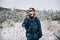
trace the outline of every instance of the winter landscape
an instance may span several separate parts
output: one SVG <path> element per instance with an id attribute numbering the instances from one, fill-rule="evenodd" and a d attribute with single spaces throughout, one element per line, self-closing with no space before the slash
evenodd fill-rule
<path id="1" fill-rule="evenodd" d="M 26 15 L 26 10 L 16 9 L 15 8 L 13 9 L 0 7 L 0 40 L 26 40 L 26 38 L 25 34 L 26 30 L 21 26 L 22 24 L 23 20 L 27 14 Z M 56 11 L 58 10 L 55 11 L 51 10 L 46 11 L 46 10 L 41 11 L 37 10 L 36 11 L 36 16 L 40 19 L 42 28 L 43 35 L 41 39 L 40 37 L 40 40 L 60 40 L 60 10 Z"/>

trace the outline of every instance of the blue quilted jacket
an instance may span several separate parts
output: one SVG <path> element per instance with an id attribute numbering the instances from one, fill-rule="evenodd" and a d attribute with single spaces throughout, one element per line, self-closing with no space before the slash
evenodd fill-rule
<path id="1" fill-rule="evenodd" d="M 41 38 L 42 34 L 41 26 L 40 21 L 37 17 L 31 19 L 29 18 L 25 18 L 22 24 L 22 28 L 23 26 L 26 30 L 26 37 L 29 38 Z"/>

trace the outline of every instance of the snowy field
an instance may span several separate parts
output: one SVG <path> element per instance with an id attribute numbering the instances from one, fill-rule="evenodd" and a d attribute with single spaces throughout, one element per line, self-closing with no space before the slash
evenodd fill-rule
<path id="1" fill-rule="evenodd" d="M 0 29 L 0 40 L 26 40 L 26 38 L 25 34 L 26 30 L 21 26 L 22 24 L 22 22 L 18 22 L 10 21 L 6 21 L 2 23 L 2 27 L 4 28 Z M 59 40 L 60 38 L 60 23 L 57 22 L 59 21 L 55 21 L 43 20 L 45 21 L 41 21 L 42 30 L 43 34 L 42 38 L 39 39 L 41 40 Z"/>
<path id="2" fill-rule="evenodd" d="M 11 9 L 0 7 L 0 40 L 26 40 L 26 35 L 25 34 L 26 30 L 21 26 L 22 24 L 22 20 L 26 17 L 27 13 L 26 15 L 26 10 L 17 9 L 13 8 L 15 9 Z M 60 40 L 60 11 L 56 10 L 56 12 L 52 10 L 45 11 L 47 10 L 43 11 L 45 10 L 41 11 L 36 10 L 36 15 L 40 20 L 41 18 L 41 23 L 43 35 L 41 39 L 40 37 L 40 40 Z M 52 21 L 52 20 L 56 20 L 56 21 Z M 58 20 L 59 21 L 57 21 L 57 20 Z"/>

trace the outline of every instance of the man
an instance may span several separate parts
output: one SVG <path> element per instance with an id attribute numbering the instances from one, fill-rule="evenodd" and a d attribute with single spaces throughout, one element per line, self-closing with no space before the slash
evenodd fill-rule
<path id="1" fill-rule="evenodd" d="M 42 37 L 42 33 L 40 21 L 36 16 L 35 18 L 35 9 L 33 8 L 29 8 L 29 9 L 27 13 L 28 14 L 24 20 L 22 25 L 26 30 L 26 34 L 27 40 L 40 40 L 38 39 Z"/>

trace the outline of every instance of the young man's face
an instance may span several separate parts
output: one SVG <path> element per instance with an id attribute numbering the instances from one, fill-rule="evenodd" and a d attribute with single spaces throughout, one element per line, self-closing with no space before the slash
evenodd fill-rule
<path id="1" fill-rule="evenodd" d="M 35 11 L 34 11 L 31 9 L 29 9 L 29 13 L 30 17 L 34 17 L 35 15 Z"/>

